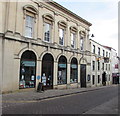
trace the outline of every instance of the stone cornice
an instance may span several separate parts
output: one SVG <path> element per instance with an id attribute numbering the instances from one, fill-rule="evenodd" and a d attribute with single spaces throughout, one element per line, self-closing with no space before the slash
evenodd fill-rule
<path id="1" fill-rule="evenodd" d="M 93 25 L 92 24 L 79 16 L 67 9 L 61 5 L 53 1 L 49 2 L 46 2 L 49 4 L 59 9 L 60 11 L 61 9 L 63 13 L 64 12 L 72 16 L 76 19 L 77 19 L 82 22 L 88 25 L 89 26 Z"/>

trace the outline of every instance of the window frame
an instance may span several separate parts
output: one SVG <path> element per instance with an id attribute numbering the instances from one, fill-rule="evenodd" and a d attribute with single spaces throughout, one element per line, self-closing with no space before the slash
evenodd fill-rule
<path id="1" fill-rule="evenodd" d="M 92 61 L 92 70 L 95 71 L 95 61 Z"/>
<path id="2" fill-rule="evenodd" d="M 100 57 L 100 47 L 98 47 L 98 54 Z"/>
<path id="3" fill-rule="evenodd" d="M 95 55 L 95 45 L 93 45 L 93 52 Z"/>
<path id="4" fill-rule="evenodd" d="M 31 15 L 26 14 L 25 25 L 25 37 L 29 38 L 33 38 L 34 34 L 34 17 L 30 16 Z M 27 31 L 27 29 L 31 29 L 31 33 L 28 34 Z M 28 18 L 31 18 L 32 20 L 32 22 L 27 21 Z M 31 23 L 31 27 L 27 25 L 28 22 Z M 27 36 L 30 35 L 32 36 Z M 30 25 L 30 24 L 29 23 L 29 25 Z"/>
<path id="5" fill-rule="evenodd" d="M 37 20 L 36 20 L 39 12 L 38 12 L 37 8 L 31 5 L 27 5 L 23 6 L 23 11 L 24 25 L 24 36 L 27 38 L 34 38 L 35 37 L 35 33 L 36 23 Z M 31 33 L 32 31 L 31 36 L 27 36 L 30 35 L 25 33 L 27 33 L 26 30 L 26 16 L 34 17 L 33 18 L 33 27 Z"/>
<path id="6" fill-rule="evenodd" d="M 82 36 L 80 36 L 80 50 L 83 51 L 84 49 L 84 37 Z"/>
<path id="7" fill-rule="evenodd" d="M 44 22 L 44 37 L 44 41 L 50 43 L 51 42 L 52 30 L 52 25 L 50 23 Z M 45 37 L 46 30 L 45 32 L 46 26 L 45 25 L 49 25 L 49 38 L 48 36 L 49 40 L 48 42 L 46 38 L 45 40 L 46 36 Z"/>
<path id="8" fill-rule="evenodd" d="M 76 47 L 76 33 L 71 32 L 71 46 L 74 50 Z M 73 39 L 72 37 L 73 34 Z M 73 42 L 73 47 L 72 45 Z"/>
<path id="9" fill-rule="evenodd" d="M 59 28 L 59 41 L 59 45 L 64 46 L 65 40 L 65 29 L 61 28 Z M 61 36 L 60 31 L 61 30 L 62 30 L 62 34 L 63 38 L 62 36 L 63 40 L 61 38 L 60 40 L 60 34 Z M 63 44 L 60 43 L 61 41 L 62 40 L 62 42 Z"/>
<path id="10" fill-rule="evenodd" d="M 98 75 L 98 85 L 100 82 L 100 75 Z"/>

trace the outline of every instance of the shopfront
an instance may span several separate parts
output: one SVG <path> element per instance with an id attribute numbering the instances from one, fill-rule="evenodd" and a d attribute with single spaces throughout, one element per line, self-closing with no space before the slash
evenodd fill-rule
<path id="1" fill-rule="evenodd" d="M 67 82 L 67 60 L 65 56 L 61 56 L 59 59 L 58 64 L 58 82 L 59 86 L 61 84 L 66 84 Z"/>
<path id="2" fill-rule="evenodd" d="M 72 58 L 71 62 L 70 71 L 70 82 L 73 83 L 77 83 L 78 79 L 78 66 L 77 59 L 76 58 Z"/>
<path id="3" fill-rule="evenodd" d="M 22 55 L 20 63 L 20 73 L 19 84 L 19 88 L 35 88 L 36 82 L 36 58 L 35 54 L 31 51 L 25 51 Z"/>
<path id="4" fill-rule="evenodd" d="M 119 84 L 119 79 L 120 81 L 119 77 L 119 73 L 112 73 L 112 79 L 113 77 L 112 81 L 113 79 L 113 84 Z"/>
<path id="5" fill-rule="evenodd" d="M 48 53 L 44 55 L 42 61 L 42 80 L 41 80 L 45 89 L 52 89 L 53 87 L 53 74 L 54 66 L 53 68 L 54 64 L 54 60 L 52 55 Z"/>

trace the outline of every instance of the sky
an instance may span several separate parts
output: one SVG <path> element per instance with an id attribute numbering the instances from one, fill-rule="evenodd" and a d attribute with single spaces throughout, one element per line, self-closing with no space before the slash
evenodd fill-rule
<path id="1" fill-rule="evenodd" d="M 89 22 L 93 24 L 92 25 L 90 28 L 90 34 L 94 34 L 95 37 L 91 38 L 92 39 L 101 44 L 104 45 L 111 47 L 117 50 L 118 53 L 118 4 L 119 0 L 53 0 L 60 4 L 74 13 L 78 15 Z"/>

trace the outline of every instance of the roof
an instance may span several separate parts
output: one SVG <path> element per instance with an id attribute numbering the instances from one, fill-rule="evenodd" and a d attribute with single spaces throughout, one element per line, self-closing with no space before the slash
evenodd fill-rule
<path id="1" fill-rule="evenodd" d="M 71 15 L 77 19 L 85 23 L 90 26 L 92 25 L 92 24 L 79 16 L 66 8 L 56 2 L 52 0 L 48 0 L 50 1 L 46 3 L 48 3 L 56 7 L 57 7 L 62 10 L 66 12 L 66 13 Z"/>
<path id="2" fill-rule="evenodd" d="M 101 44 L 91 39 L 90 40 L 101 46 L 110 50 L 112 49 L 116 51 L 114 48 L 107 46 Z"/>

